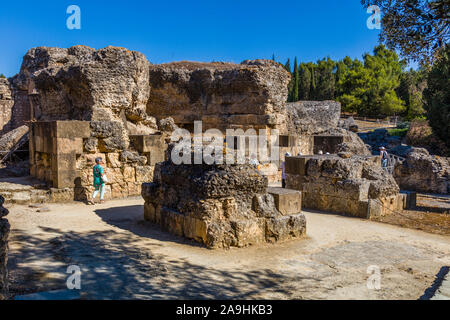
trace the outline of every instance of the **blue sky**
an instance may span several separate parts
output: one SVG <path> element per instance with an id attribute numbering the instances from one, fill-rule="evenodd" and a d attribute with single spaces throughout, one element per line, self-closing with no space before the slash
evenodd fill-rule
<path id="1" fill-rule="evenodd" d="M 124 47 L 143 52 L 152 63 L 159 63 L 182 60 L 205 61 L 226 61 L 239 63 L 246 59 L 271 58 L 273 53 L 282 63 L 296 55 L 300 61 L 312 61 L 329 56 L 334 59 L 340 59 L 347 55 L 353 58 L 361 58 L 362 54 L 371 51 L 378 41 L 378 30 L 369 30 L 365 24 L 369 16 L 358 0 L 287 1 L 239 0 L 145 1 L 59 0 L 55 1 L 0 1 L 0 72 L 10 77 L 19 71 L 23 55 L 32 47 L 43 46 L 69 47 L 80 44 L 96 48 L 101 48 L 111 45 Z M 81 30 L 69 30 L 66 26 L 66 21 L 69 16 L 66 12 L 67 7 L 74 4 L 81 8 Z"/>

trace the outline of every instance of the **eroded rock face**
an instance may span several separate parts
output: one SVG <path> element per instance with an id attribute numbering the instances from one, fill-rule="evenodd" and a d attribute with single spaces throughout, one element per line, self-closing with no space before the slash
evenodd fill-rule
<path id="1" fill-rule="evenodd" d="M 351 156 L 347 155 L 343 157 L 332 155 L 316 156 L 292 157 L 286 159 L 286 182 L 288 188 L 302 191 L 304 207 L 350 215 L 365 218 L 388 214 L 393 210 L 401 210 L 403 205 L 403 199 L 399 198 L 399 188 L 392 176 L 382 169 L 378 158 L 367 156 Z"/>
<path id="2" fill-rule="evenodd" d="M 286 108 L 287 127 L 290 132 L 298 134 L 310 135 L 319 134 L 333 128 L 337 128 L 339 122 L 341 111 L 341 103 L 334 101 L 301 101 L 293 103 L 287 103 Z"/>
<path id="3" fill-rule="evenodd" d="M 89 120 L 104 121 L 117 119 L 124 116 L 131 121 L 136 123 L 148 121 L 145 109 L 150 92 L 149 81 L 148 62 L 143 54 L 122 48 L 110 47 L 98 50 L 83 46 L 77 46 L 66 49 L 41 47 L 30 49 L 24 57 L 20 73 L 15 77 L 14 84 L 17 89 L 24 91 L 28 94 L 33 92 L 38 94 L 34 100 L 34 107 L 35 117 L 39 120 Z"/>
<path id="4" fill-rule="evenodd" d="M 159 224 L 166 230 L 174 234 L 195 240 L 204 244 L 209 248 L 226 248 L 232 246 L 241 247 L 267 241 L 274 242 L 304 235 L 306 228 L 306 221 L 304 216 L 300 211 L 293 214 L 283 214 L 276 207 L 273 196 L 267 192 L 267 178 L 258 173 L 254 167 L 247 165 L 174 165 L 169 160 L 160 164 L 153 183 L 144 183 L 142 187 L 142 195 L 145 200 L 145 216 L 146 220 Z"/>
<path id="5" fill-rule="evenodd" d="M 8 296 L 8 281 L 7 263 L 8 251 L 8 238 L 10 230 L 10 226 L 8 222 L 9 221 L 3 218 L 9 213 L 7 209 L 3 207 L 4 202 L 4 198 L 0 194 L 0 300 L 5 300 Z"/>
<path id="6" fill-rule="evenodd" d="M 427 193 L 450 194 L 450 158 L 434 156 L 430 155 L 426 149 L 410 147 L 399 147 L 390 151 L 398 155 L 405 157 L 405 161 L 396 164 L 393 176 L 402 189 Z"/>
<path id="7" fill-rule="evenodd" d="M 147 105 L 147 112 L 159 119 L 172 117 L 177 125 L 189 124 L 196 120 L 202 120 L 205 127 L 214 127 L 220 129 L 234 125 L 255 126 L 275 125 L 284 121 L 275 114 L 281 114 L 287 99 L 287 85 L 291 77 L 280 65 L 268 60 L 255 60 L 253 61 L 245 61 L 241 64 L 223 63 L 210 63 L 180 62 L 150 66 L 150 79 L 151 89 L 150 98 Z"/>

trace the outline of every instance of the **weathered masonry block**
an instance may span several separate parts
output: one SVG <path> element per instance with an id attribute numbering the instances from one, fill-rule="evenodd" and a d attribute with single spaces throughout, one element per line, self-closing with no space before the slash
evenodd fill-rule
<path id="1" fill-rule="evenodd" d="M 305 208 L 334 212 L 364 218 L 368 218 L 386 215 L 394 211 L 402 210 L 406 205 L 404 197 L 399 194 L 399 189 L 393 178 L 380 167 L 376 157 L 368 156 L 354 156 L 346 159 L 333 155 L 288 157 L 286 163 L 286 182 L 288 188 L 302 191 L 302 203 Z"/>
<path id="2" fill-rule="evenodd" d="M 301 212 L 302 206 L 302 196 L 300 191 L 281 188 L 268 188 L 268 193 L 273 196 L 275 204 L 276 209 L 283 215 L 287 215 L 294 214 Z"/>
<path id="3" fill-rule="evenodd" d="M 140 153 L 147 157 L 147 164 L 153 166 L 160 162 L 165 161 L 165 151 L 167 147 L 163 138 L 162 135 L 157 135 L 139 136 L 133 135 L 135 136 L 130 136 L 130 141 L 136 150 Z"/>
<path id="4" fill-rule="evenodd" d="M 77 156 L 83 155 L 83 139 L 90 137 L 90 127 L 89 122 L 77 121 L 47 121 L 45 122 L 34 122 L 31 124 L 30 141 L 30 149 L 31 175 L 41 180 L 51 183 L 54 188 L 63 188 L 74 187 L 75 180 L 78 176 L 76 164 Z"/>
<path id="5" fill-rule="evenodd" d="M 175 165 L 169 160 L 158 165 L 159 174 L 155 176 L 154 183 L 144 183 L 142 187 L 142 195 L 145 200 L 144 217 L 147 221 L 160 225 L 162 229 L 176 235 L 192 239 L 205 245 L 209 248 L 226 248 L 232 246 L 241 247 L 266 242 L 275 242 L 303 236 L 306 232 L 306 220 L 301 211 L 301 194 L 297 191 L 283 191 L 275 189 L 267 190 L 267 178 L 262 175 L 250 165 Z"/>

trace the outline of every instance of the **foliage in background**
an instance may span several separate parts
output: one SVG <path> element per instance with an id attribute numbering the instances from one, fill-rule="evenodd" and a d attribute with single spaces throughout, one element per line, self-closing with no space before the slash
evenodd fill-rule
<path id="1" fill-rule="evenodd" d="M 428 75 L 428 85 L 424 92 L 426 103 L 425 105 L 430 125 L 436 135 L 446 142 L 448 148 L 450 148 L 450 45 L 447 45 L 442 51 L 441 57 L 436 62 Z"/>
<path id="2" fill-rule="evenodd" d="M 389 48 L 393 50 L 398 50 L 402 56 L 409 60 L 417 61 L 424 66 L 432 64 L 438 55 L 441 49 L 449 42 L 450 10 L 450 0 L 360 0 L 365 7 L 376 5 L 381 9 L 382 15 L 382 29 L 380 35 L 380 42 L 385 44 Z"/>
<path id="3" fill-rule="evenodd" d="M 400 90 L 407 102 L 399 96 L 397 90 L 401 85 L 402 73 L 404 62 L 400 61 L 396 53 L 380 45 L 375 48 L 373 54 L 365 54 L 362 61 L 346 57 L 340 61 L 336 62 L 329 58 L 320 59 L 315 63 L 300 63 L 298 68 L 295 60 L 291 83 L 289 85 L 289 102 L 294 102 L 300 100 L 337 100 L 342 103 L 343 111 L 355 113 L 361 116 L 369 116 L 382 117 L 402 114 L 410 110 L 410 118 L 420 117 L 424 112 L 421 102 L 421 94 L 422 88 L 418 89 L 417 80 L 409 88 L 405 79 L 404 84 L 405 90 Z M 285 63 L 286 70 L 290 70 L 289 61 Z"/>
<path id="4" fill-rule="evenodd" d="M 7 78 L 3 75 L 5 74 L 0 74 L 0 78 Z"/>

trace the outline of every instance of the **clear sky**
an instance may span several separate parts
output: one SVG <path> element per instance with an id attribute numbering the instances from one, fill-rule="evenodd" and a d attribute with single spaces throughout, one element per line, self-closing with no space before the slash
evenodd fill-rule
<path id="1" fill-rule="evenodd" d="M 322 0 L 318 1 L 262 0 L 205 0 L 117 1 L 91 0 L 19 1 L 0 1 L 0 72 L 10 77 L 19 71 L 23 55 L 32 47 L 43 46 L 69 47 L 80 44 L 100 49 L 109 45 L 124 47 L 144 53 L 150 62 L 159 63 L 182 60 L 203 61 L 225 61 L 239 63 L 246 59 L 271 58 L 273 53 L 283 63 L 289 58 L 298 57 L 299 61 L 312 61 L 329 56 L 333 59 L 340 59 L 347 55 L 353 58 L 361 58 L 363 53 L 370 52 L 377 43 L 379 30 L 369 30 L 366 23 L 369 16 L 358 0 Z M 81 30 L 69 30 L 66 25 L 68 5 L 79 5 L 81 12 Z"/>

